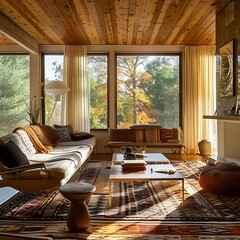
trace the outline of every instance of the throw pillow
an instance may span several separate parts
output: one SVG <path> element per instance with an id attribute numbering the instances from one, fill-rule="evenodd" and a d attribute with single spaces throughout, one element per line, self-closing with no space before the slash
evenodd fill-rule
<path id="1" fill-rule="evenodd" d="M 71 136 L 73 140 L 81 140 L 89 138 L 94 137 L 94 136 L 86 132 L 75 132 L 77 133 L 73 133 Z"/>
<path id="2" fill-rule="evenodd" d="M 2 164 L 6 167 L 11 168 L 30 164 L 26 156 L 25 155 L 17 145 L 11 141 L 3 145 L 2 143 L 0 146 L 0 160 Z"/>
<path id="3" fill-rule="evenodd" d="M 71 124 L 65 125 L 60 125 L 54 124 L 54 126 L 56 129 L 61 128 L 67 128 L 69 132 L 69 134 L 73 134 L 73 128 Z"/>
<path id="4" fill-rule="evenodd" d="M 67 128 L 57 128 L 56 130 L 60 137 L 60 142 L 65 142 L 70 141 L 72 140 L 68 130 Z"/>

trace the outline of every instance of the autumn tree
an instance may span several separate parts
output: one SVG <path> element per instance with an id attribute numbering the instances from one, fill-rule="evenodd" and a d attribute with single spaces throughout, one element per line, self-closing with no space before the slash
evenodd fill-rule
<path id="1" fill-rule="evenodd" d="M 147 60 L 147 56 L 118 56 L 117 61 L 117 77 L 118 75 L 117 84 L 117 102 L 118 106 L 117 117 L 118 127 L 122 128 L 133 124 L 140 123 L 150 123 L 155 122 L 154 118 L 150 116 L 150 112 L 152 103 L 147 96 L 143 88 L 147 84 L 151 84 L 152 80 L 151 76 L 143 69 L 144 64 Z"/>
<path id="2" fill-rule="evenodd" d="M 99 55 L 100 56 L 89 56 L 88 59 L 88 79 L 90 82 L 90 128 L 93 129 L 103 128 L 107 128 L 107 119 L 108 115 L 107 110 L 107 98 L 108 100 L 107 93 L 107 56 L 103 56 Z"/>

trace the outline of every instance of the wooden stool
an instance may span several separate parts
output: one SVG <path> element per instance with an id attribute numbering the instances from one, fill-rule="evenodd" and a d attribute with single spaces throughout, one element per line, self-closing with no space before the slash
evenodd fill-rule
<path id="1" fill-rule="evenodd" d="M 71 203 L 67 218 L 67 225 L 70 231 L 77 232 L 84 232 L 90 225 L 90 217 L 88 209 L 86 204 L 85 201 L 87 199 L 92 195 L 96 188 L 92 185 L 88 183 L 82 182 L 75 182 L 73 183 L 69 183 L 60 187 L 60 193 L 66 198 L 71 201 Z"/>

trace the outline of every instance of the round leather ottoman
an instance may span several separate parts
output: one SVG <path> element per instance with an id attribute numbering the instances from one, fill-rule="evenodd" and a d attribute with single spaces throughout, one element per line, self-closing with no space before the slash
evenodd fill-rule
<path id="1" fill-rule="evenodd" d="M 84 232 L 90 225 L 90 217 L 88 209 L 86 204 L 85 201 L 87 199 L 92 195 L 96 188 L 92 185 L 88 183 L 84 182 L 72 182 L 74 183 L 69 183 L 60 187 L 60 193 L 66 198 L 71 201 L 71 203 L 67 218 L 67 225 L 71 232 Z"/>
<path id="2" fill-rule="evenodd" d="M 200 175 L 199 182 L 200 186 L 205 190 L 211 193 L 223 195 L 229 195 L 236 196 L 240 195 L 240 165 L 233 162 L 228 162 L 217 165 L 209 166 L 208 166 L 203 169 Z"/>

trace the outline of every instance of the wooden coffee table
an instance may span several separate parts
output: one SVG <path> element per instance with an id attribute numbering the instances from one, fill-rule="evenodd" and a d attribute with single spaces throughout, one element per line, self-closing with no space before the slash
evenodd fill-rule
<path id="1" fill-rule="evenodd" d="M 143 158 L 135 158 L 138 160 L 144 160 L 149 164 L 170 164 L 170 161 L 161 153 L 146 153 L 147 157 Z M 117 164 L 121 163 L 124 159 L 124 157 L 122 153 L 113 153 L 112 160 L 113 164 Z"/>
<path id="2" fill-rule="evenodd" d="M 142 181 L 146 181 L 159 180 L 157 181 L 166 180 L 178 180 L 182 182 L 182 206 L 184 202 L 184 177 L 176 170 L 174 174 L 154 172 L 160 169 L 158 168 L 164 168 L 168 169 L 174 167 L 170 164 L 149 164 L 146 166 L 146 170 L 138 171 L 134 172 L 122 171 L 122 166 L 119 164 L 112 164 L 109 179 L 109 199 L 108 203 L 110 207 L 111 205 L 112 191 L 112 183 L 115 182 L 123 182 Z"/>

